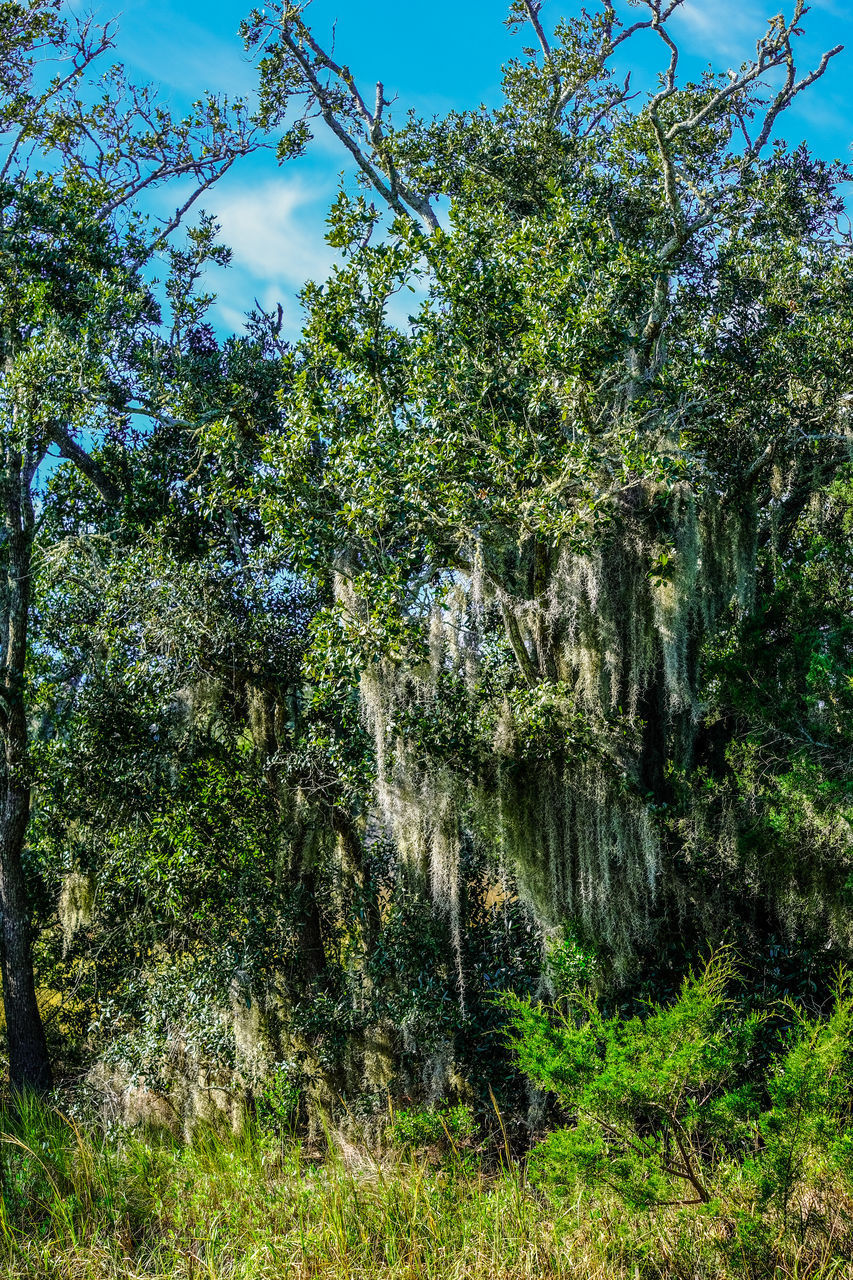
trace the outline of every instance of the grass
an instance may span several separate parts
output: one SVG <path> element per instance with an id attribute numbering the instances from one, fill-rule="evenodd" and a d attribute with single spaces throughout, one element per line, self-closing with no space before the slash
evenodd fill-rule
<path id="1" fill-rule="evenodd" d="M 3 1195 L 0 1217 L 0 1274 L 13 1280 L 52 1276 L 66 1280 L 252 1280 L 386 1280 L 637 1280 L 648 1275 L 683 1280 L 770 1276 L 786 1280 L 835 1280 L 853 1276 L 851 1264 L 841 1261 L 835 1244 L 805 1249 L 793 1237 L 772 1250 L 765 1265 L 721 1251 L 717 1222 L 656 1214 L 628 1219 L 614 1200 L 586 1195 L 559 1203 L 526 1184 L 522 1166 L 504 1161 L 490 1169 L 477 1155 L 453 1148 L 441 1164 L 399 1155 L 374 1160 L 367 1152 L 331 1142 L 323 1157 L 308 1155 L 299 1143 L 249 1126 L 240 1136 L 202 1132 L 189 1144 L 122 1131 L 108 1135 L 87 1129 L 41 1103 L 26 1101 L 17 1113 L 0 1115 Z"/>

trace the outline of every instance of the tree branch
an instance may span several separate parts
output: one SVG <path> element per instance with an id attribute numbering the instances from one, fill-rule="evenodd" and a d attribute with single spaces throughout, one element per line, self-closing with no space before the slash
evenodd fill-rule
<path id="1" fill-rule="evenodd" d="M 66 459 L 73 462 L 98 491 L 104 500 L 112 507 L 120 504 L 124 495 L 123 490 L 115 484 L 96 460 L 74 440 L 70 434 L 60 427 L 56 426 L 50 430 L 50 436 Z"/>
<path id="2" fill-rule="evenodd" d="M 266 20 L 265 29 L 279 39 L 290 55 L 303 81 L 305 93 L 314 101 L 324 122 L 348 151 L 363 174 L 389 207 L 397 214 L 411 219 L 412 211 L 430 231 L 436 231 L 440 225 L 427 197 L 415 192 L 400 178 L 388 148 L 381 121 L 385 101 L 382 83 L 377 83 L 374 113 L 369 110 L 349 68 L 336 62 L 315 38 L 301 16 L 301 5 L 287 6 L 279 23 Z M 370 157 L 344 121 L 348 113 L 354 121 L 360 121 L 363 134 L 374 153 Z M 323 72 L 328 72 L 343 87 L 333 90 L 320 79 Z"/>
<path id="3" fill-rule="evenodd" d="M 542 50 L 545 63 L 550 71 L 555 94 L 559 96 L 562 88 L 559 76 L 554 66 L 551 48 L 539 19 L 542 0 L 522 0 L 523 6 L 529 22 L 533 28 Z"/>
<path id="4" fill-rule="evenodd" d="M 501 600 L 500 609 L 507 637 L 523 677 L 530 688 L 536 687 L 538 680 L 538 673 L 525 644 L 512 608 Z"/>

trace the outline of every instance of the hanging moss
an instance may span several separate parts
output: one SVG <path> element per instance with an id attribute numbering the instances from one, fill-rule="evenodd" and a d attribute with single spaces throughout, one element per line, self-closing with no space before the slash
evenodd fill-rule
<path id="1" fill-rule="evenodd" d="M 95 896 L 95 884 L 92 876 L 79 870 L 72 870 L 66 874 L 63 880 L 58 906 L 58 914 L 62 930 L 64 951 L 67 952 L 76 934 L 90 924 L 93 915 Z"/>
<path id="2" fill-rule="evenodd" d="M 474 546 L 470 576 L 458 575 L 443 607 L 434 606 L 427 621 L 429 661 L 412 668 L 385 660 L 361 675 L 361 704 L 376 747 L 376 805 L 402 859 L 420 868 L 428 879 L 436 907 L 448 916 L 459 955 L 459 847 L 463 839 L 482 841 L 510 871 L 543 925 L 570 918 L 582 933 L 610 953 L 616 973 L 627 972 L 638 949 L 650 940 L 660 911 L 667 865 L 658 820 L 654 778 L 663 777 L 666 759 L 690 756 L 693 729 L 701 718 L 699 657 L 703 644 L 729 610 L 749 611 L 754 589 L 756 551 L 753 514 L 724 510 L 713 495 L 698 500 L 686 484 L 666 489 L 640 485 L 616 497 L 612 525 L 593 553 L 559 550 L 547 575 L 527 574 L 540 587 L 536 595 L 513 594 L 487 568 L 489 548 Z M 485 615 L 498 605 L 522 682 L 558 696 L 593 725 L 620 719 L 635 729 L 634 744 L 591 753 L 554 749 L 534 764 L 525 759 L 517 710 L 504 694 L 492 713 L 491 766 L 464 771 L 402 730 L 414 709 L 437 705 L 442 674 L 456 670 L 473 698 L 484 656 Z M 346 588 L 347 608 L 358 611 L 358 599 Z"/>

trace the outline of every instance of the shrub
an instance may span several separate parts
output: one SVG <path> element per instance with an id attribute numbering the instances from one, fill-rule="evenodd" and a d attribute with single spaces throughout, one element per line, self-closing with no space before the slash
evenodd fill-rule
<path id="1" fill-rule="evenodd" d="M 440 1107 L 428 1109 L 401 1109 L 395 1112 L 387 1131 L 388 1138 L 394 1145 L 403 1149 L 414 1150 L 430 1146 L 455 1146 L 471 1138 L 476 1130 L 472 1109 L 463 1103 L 453 1107 Z"/>
<path id="2" fill-rule="evenodd" d="M 853 1176 L 853 1131 L 850 1121 L 853 1064 L 853 989 L 848 975 L 840 974 L 829 1014 L 812 1019 L 789 1005 L 780 1047 L 762 1070 L 757 1050 L 767 1014 L 744 1014 L 729 994 L 736 976 L 731 954 L 723 950 L 685 980 L 676 998 L 669 1005 L 651 1004 L 643 1017 L 605 1016 L 594 999 L 577 989 L 558 1012 L 508 994 L 504 1000 L 520 1067 L 537 1086 L 553 1091 L 572 1123 L 552 1134 L 534 1153 L 534 1173 L 558 1193 L 579 1186 L 612 1188 L 628 1209 L 654 1212 L 670 1206 L 716 1219 L 721 1247 L 739 1250 L 744 1257 L 771 1252 L 780 1232 L 792 1231 L 801 1239 L 832 1221 L 838 1233 L 841 1193 Z"/>
<path id="3" fill-rule="evenodd" d="M 287 1062 L 274 1063 L 269 1070 L 262 1086 L 255 1097 L 255 1112 L 258 1125 L 263 1129 L 280 1135 L 291 1134 L 295 1127 L 300 1101 L 300 1090 L 296 1078 L 296 1072 L 292 1064 Z"/>

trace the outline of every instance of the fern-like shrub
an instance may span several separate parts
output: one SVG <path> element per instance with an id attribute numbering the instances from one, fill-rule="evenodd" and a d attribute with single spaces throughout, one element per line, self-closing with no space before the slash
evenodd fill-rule
<path id="1" fill-rule="evenodd" d="M 847 973 L 839 976 L 831 1006 L 824 1016 L 810 1017 L 793 1007 L 746 1013 L 732 995 L 737 976 L 731 954 L 723 950 L 687 978 L 671 1004 L 651 1004 L 640 1017 L 607 1016 L 594 999 L 579 989 L 567 994 L 555 1010 L 509 994 L 503 1001 L 510 1015 L 510 1035 L 522 1070 L 539 1087 L 553 1092 L 571 1123 L 552 1133 L 532 1156 L 533 1174 L 558 1194 L 584 1188 L 615 1191 L 627 1210 L 701 1215 L 714 1225 L 721 1248 L 770 1261 L 783 1238 L 831 1237 L 835 1253 L 848 1257 L 852 1247 L 853 1135 L 850 1092 L 853 1085 L 853 986 Z M 769 1015 L 781 1025 L 774 1054 L 766 1054 Z"/>

